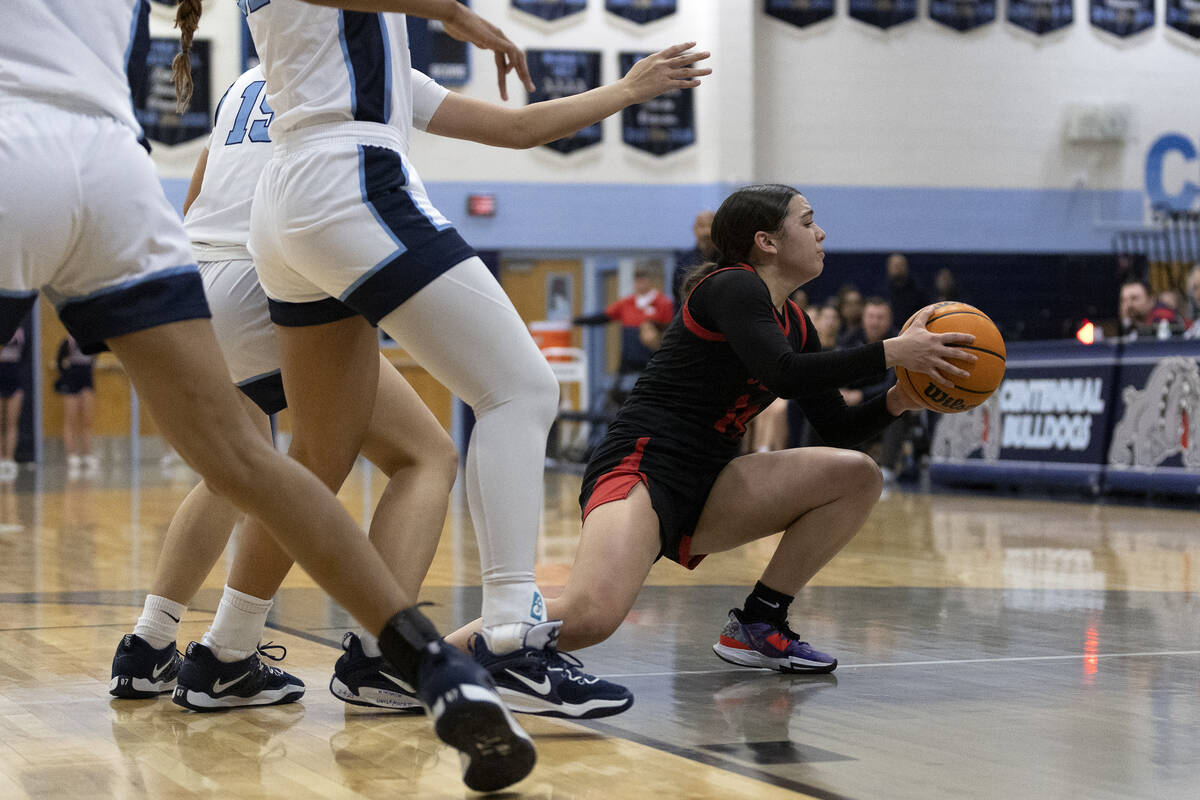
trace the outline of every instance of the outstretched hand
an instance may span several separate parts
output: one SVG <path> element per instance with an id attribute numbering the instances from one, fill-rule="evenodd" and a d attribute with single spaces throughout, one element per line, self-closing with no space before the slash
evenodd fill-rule
<path id="1" fill-rule="evenodd" d="M 457 9 L 453 18 L 443 22 L 445 32 L 454 39 L 472 44 L 482 49 L 493 51 L 498 74 L 499 91 L 502 100 L 508 100 L 507 85 L 507 75 L 514 70 L 528 92 L 534 92 L 535 86 L 530 75 L 524 51 L 511 42 L 500 29 L 461 4 L 457 4 Z"/>
<path id="2" fill-rule="evenodd" d="M 936 383 L 948 388 L 953 386 L 952 377 L 964 378 L 970 375 L 968 371 L 950 362 L 952 360 L 973 364 L 979 357 L 960 346 L 973 344 L 976 336 L 966 333 L 935 333 L 928 330 L 926 324 L 933 311 L 932 307 L 926 307 L 917 313 L 908 326 L 899 336 L 885 341 L 885 351 L 888 367 L 898 365 L 912 371 L 927 374 Z"/>
<path id="3" fill-rule="evenodd" d="M 698 87 L 701 82 L 698 78 L 712 74 L 712 68 L 693 66 L 710 57 L 709 51 L 688 52 L 697 42 L 681 43 L 652 54 L 636 62 L 622 81 L 632 92 L 636 98 L 634 102 L 644 102 L 671 90 Z"/>

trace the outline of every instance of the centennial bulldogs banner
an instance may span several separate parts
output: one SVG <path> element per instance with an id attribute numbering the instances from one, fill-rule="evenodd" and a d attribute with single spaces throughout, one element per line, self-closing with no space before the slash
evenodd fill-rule
<path id="1" fill-rule="evenodd" d="M 622 113 L 623 142 L 653 155 L 661 156 L 693 144 L 696 139 L 694 116 L 694 97 L 692 89 L 678 89 L 663 94 L 646 102 L 627 107 Z M 621 76 L 626 75 L 636 62 L 650 53 L 624 53 L 619 54 Z"/>
<path id="2" fill-rule="evenodd" d="M 646 24 L 676 13 L 677 0 L 606 0 L 605 6 L 607 11 L 637 24 Z"/>
<path id="3" fill-rule="evenodd" d="M 765 0 L 765 14 L 799 27 L 804 27 L 831 17 L 834 12 L 834 0 Z"/>
<path id="4" fill-rule="evenodd" d="M 1102 490 L 1110 488 L 1143 491 L 1195 493 L 1200 487 L 1200 369 L 1194 345 L 1183 340 L 1085 347 L 1068 341 L 1012 343 L 1004 383 L 983 405 L 962 414 L 939 416 L 933 433 L 931 478 L 937 481 L 1033 485 L 1068 484 Z"/>
<path id="5" fill-rule="evenodd" d="M 1166 25 L 1194 38 L 1200 38 L 1200 0 L 1166 0 Z"/>
<path id="6" fill-rule="evenodd" d="M 512 7 L 518 10 L 547 21 L 555 21 L 586 10 L 587 0 L 512 0 Z"/>
<path id="7" fill-rule="evenodd" d="M 1117 36 L 1124 37 L 1130 36 L 1153 26 L 1155 15 L 1153 0 L 1090 0 L 1090 20 L 1093 25 Z"/>
<path id="8" fill-rule="evenodd" d="M 209 44 L 208 40 L 195 40 L 190 51 L 194 88 L 193 96 L 188 110 L 182 115 L 177 112 L 176 95 L 171 66 L 171 62 L 179 51 L 179 40 L 175 38 L 152 38 L 146 55 L 144 75 L 131 83 L 136 91 L 133 101 L 136 118 L 143 128 L 147 139 L 169 145 L 175 145 L 208 135 L 211 125 L 210 71 Z"/>
<path id="9" fill-rule="evenodd" d="M 1008 0 L 1007 21 L 1039 35 L 1052 32 L 1071 24 L 1073 20 L 1073 9 L 1071 0 Z"/>
<path id="10" fill-rule="evenodd" d="M 461 86 L 469 81 L 470 75 L 468 49 L 468 44 L 457 40 L 445 33 L 442 22 L 411 16 L 406 19 L 407 23 L 411 63 L 414 68 L 428 75 L 440 84 L 450 86 Z M 465 5 L 469 5 L 468 0 L 458 0 Z"/>
<path id="11" fill-rule="evenodd" d="M 600 83 L 601 53 L 597 51 L 529 50 L 527 56 L 530 73 L 536 89 L 529 95 L 528 102 L 532 103 L 576 94 L 598 87 Z M 602 126 L 598 122 L 570 136 L 544 145 L 565 155 L 601 142 L 602 137 Z"/>
<path id="12" fill-rule="evenodd" d="M 964 32 L 992 22 L 996 19 L 996 3 L 992 0 L 931 0 L 929 12 L 930 19 L 959 31 Z"/>
<path id="13" fill-rule="evenodd" d="M 916 16 L 916 0 L 849 0 L 849 12 L 850 16 L 865 23 L 884 29 L 913 20 Z"/>

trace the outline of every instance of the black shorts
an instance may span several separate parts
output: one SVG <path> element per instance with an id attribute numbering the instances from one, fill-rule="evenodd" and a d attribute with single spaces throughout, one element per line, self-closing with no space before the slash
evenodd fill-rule
<path id="1" fill-rule="evenodd" d="M 86 389 L 94 389 L 92 366 L 74 366 L 65 370 L 55 382 L 54 389 L 56 393 L 64 395 L 75 395 Z"/>
<path id="2" fill-rule="evenodd" d="M 21 378 L 21 364 L 18 362 L 0 362 L 0 398 L 6 399 L 11 397 L 23 388 Z"/>
<path id="3" fill-rule="evenodd" d="M 583 480 L 580 501 L 583 519 L 595 508 L 608 502 L 625 499 L 638 483 L 645 484 L 660 524 L 660 557 L 666 557 L 693 570 L 705 556 L 691 554 L 691 538 L 713 485 L 730 458 L 687 457 L 681 448 L 653 437 L 642 437 L 635 440 L 608 438 L 599 446 L 589 462 Z"/>

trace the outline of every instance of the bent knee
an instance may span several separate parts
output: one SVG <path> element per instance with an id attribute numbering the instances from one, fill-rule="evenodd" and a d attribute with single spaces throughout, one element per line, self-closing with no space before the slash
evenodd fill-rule
<path id="1" fill-rule="evenodd" d="M 852 451 L 845 451 L 841 468 L 844 474 L 845 486 L 854 492 L 869 496 L 874 500 L 878 499 L 882 491 L 883 485 L 882 471 L 874 460 L 868 454 Z"/>

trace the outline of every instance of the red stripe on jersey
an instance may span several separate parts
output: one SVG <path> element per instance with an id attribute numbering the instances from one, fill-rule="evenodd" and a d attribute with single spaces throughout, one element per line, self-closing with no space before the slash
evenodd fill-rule
<path id="1" fill-rule="evenodd" d="M 787 302 L 795 312 L 800 324 L 801 338 L 801 349 L 802 351 L 806 343 L 807 335 L 807 327 L 803 312 L 795 302 L 789 299 Z"/>
<path id="2" fill-rule="evenodd" d="M 634 450 L 613 469 L 597 478 L 583 512 L 583 521 L 597 507 L 609 502 L 626 499 L 635 486 L 640 483 L 646 483 L 646 477 L 640 470 L 640 465 L 649 437 L 642 437 L 637 440 Z"/>
<path id="3" fill-rule="evenodd" d="M 689 308 L 690 299 L 696 288 L 705 281 L 714 275 L 724 271 L 734 270 L 755 271 L 748 264 L 740 264 L 736 266 L 717 269 L 705 276 L 693 286 L 683 304 L 682 315 L 685 327 L 695 335 L 708 341 L 726 341 L 726 337 L 719 333 L 710 331 L 699 324 L 692 315 Z"/>

